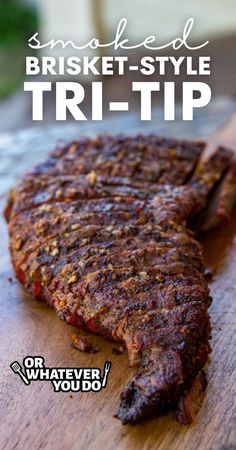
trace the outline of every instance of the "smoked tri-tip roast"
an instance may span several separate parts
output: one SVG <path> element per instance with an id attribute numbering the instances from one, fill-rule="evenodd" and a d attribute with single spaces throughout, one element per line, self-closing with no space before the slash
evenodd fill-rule
<path id="1" fill-rule="evenodd" d="M 151 415 L 164 413 L 176 408 L 178 420 L 188 424 L 192 419 L 192 407 L 189 403 L 190 393 L 204 388 L 205 383 L 202 369 L 208 358 L 211 328 L 207 309 L 212 301 L 205 278 L 201 246 L 195 239 L 193 230 L 208 228 L 227 218 L 234 203 L 236 191 L 236 170 L 231 151 L 220 147 L 208 160 L 201 159 L 205 144 L 164 139 L 152 135 L 151 136 L 121 137 L 101 136 L 95 139 L 82 139 L 52 153 L 47 160 L 25 175 L 11 192 L 5 214 L 9 223 L 10 249 L 17 278 L 36 299 L 43 300 L 53 307 L 60 318 L 79 328 L 83 328 L 126 345 L 131 365 L 138 366 L 138 370 L 123 391 L 120 406 L 116 415 L 124 423 L 135 423 Z"/>

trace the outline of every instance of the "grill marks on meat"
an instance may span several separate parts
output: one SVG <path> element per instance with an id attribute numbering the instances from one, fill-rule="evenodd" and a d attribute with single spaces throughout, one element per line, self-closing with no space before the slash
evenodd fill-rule
<path id="1" fill-rule="evenodd" d="M 224 180 L 222 192 L 216 195 L 220 200 L 217 205 L 227 202 L 227 215 L 232 207 L 236 190 L 231 152 L 221 147 L 207 162 L 198 162 L 205 146 L 201 143 L 189 143 L 141 135 L 133 138 L 102 136 L 93 140 L 85 139 L 54 151 L 45 163 L 38 166 L 25 176 L 11 193 L 5 214 L 9 223 L 10 247 L 14 267 L 18 278 L 36 298 L 44 300 L 55 309 L 59 317 L 76 326 L 102 335 L 108 339 L 120 342 L 126 346 L 131 364 L 139 366 L 138 372 L 133 376 L 121 395 L 121 403 L 116 416 L 124 423 L 135 423 L 153 414 L 164 413 L 182 402 L 181 413 L 176 415 L 185 423 L 191 420 L 189 401 L 188 409 L 181 399 L 189 397 L 188 393 L 206 361 L 209 353 L 210 324 L 207 309 L 211 301 L 204 275 L 201 247 L 189 227 L 199 223 L 199 214 L 209 209 L 209 197 L 216 186 Z"/>

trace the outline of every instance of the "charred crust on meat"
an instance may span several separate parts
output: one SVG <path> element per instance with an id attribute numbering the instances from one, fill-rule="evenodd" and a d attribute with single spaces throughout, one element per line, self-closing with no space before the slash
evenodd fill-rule
<path id="1" fill-rule="evenodd" d="M 191 401 L 205 382 L 201 372 L 210 352 L 211 327 L 208 313 L 211 297 L 207 284 L 201 245 L 196 241 L 194 230 L 212 226 L 229 217 L 236 197 L 235 167 L 230 150 L 220 148 L 207 160 L 202 159 L 204 143 L 165 139 L 154 135 L 130 137 L 101 135 L 94 139 L 82 138 L 52 152 L 46 161 L 38 165 L 22 178 L 10 194 L 5 213 L 8 224 L 12 261 L 18 279 L 37 300 L 44 300 L 55 309 L 58 316 L 69 324 L 103 336 L 127 349 L 131 365 L 138 368 L 121 395 L 120 406 L 116 415 L 123 423 L 137 423 L 149 416 L 163 414 L 172 409 L 177 409 L 176 419 L 188 424 L 194 417 Z M 78 337 L 75 344 L 79 349 L 92 351 L 90 344 Z M 209 211 L 213 211 L 213 217 L 209 217 Z M 214 207 L 210 203 L 214 196 Z"/>

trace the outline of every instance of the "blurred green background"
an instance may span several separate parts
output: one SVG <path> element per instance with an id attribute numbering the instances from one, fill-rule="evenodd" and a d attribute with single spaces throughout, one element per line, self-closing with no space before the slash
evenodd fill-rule
<path id="1" fill-rule="evenodd" d="M 29 49 L 27 45 L 28 38 L 37 30 L 38 22 L 36 11 L 33 7 L 27 4 L 21 3 L 16 0 L 0 0 L 0 98 L 3 98 L 15 90 L 21 82 L 24 76 L 25 69 L 24 67 L 26 54 L 29 54 Z"/>
<path id="2" fill-rule="evenodd" d="M 113 40 L 118 22 L 123 17 L 127 17 L 128 25 L 124 35 L 134 43 L 138 43 L 151 34 L 155 35 L 158 43 L 163 44 L 182 34 L 184 25 L 189 17 L 194 17 L 195 22 L 190 44 L 199 44 L 209 39 L 209 45 L 203 50 L 191 52 L 195 63 L 200 55 L 208 54 L 211 58 L 211 76 L 206 81 L 210 84 L 212 91 L 212 98 L 226 96 L 236 101 L 236 60 L 235 56 L 236 40 L 236 0 L 168 0 L 164 2 L 160 0 L 90 0 L 0 0 L 0 133 L 8 131 L 42 125 L 40 121 L 32 121 L 32 101 L 30 92 L 24 92 L 23 83 L 25 79 L 25 56 L 29 56 L 32 51 L 27 44 L 29 38 L 39 31 L 40 42 L 45 43 L 52 39 L 72 40 L 79 44 L 86 44 L 95 35 L 104 43 Z M 130 102 L 130 111 L 139 111 L 140 106 L 138 96 L 133 96 L 130 87 L 132 81 L 145 81 L 146 77 L 139 73 L 128 72 L 125 77 L 111 76 L 102 77 L 104 92 L 104 106 L 110 101 L 119 101 L 123 98 Z M 44 92 L 44 124 L 55 124 L 55 84 L 61 77 L 48 77 L 40 74 L 26 79 L 35 81 L 46 80 L 52 81 L 52 92 Z M 83 84 L 86 94 L 83 103 L 83 112 L 91 118 L 91 78 L 78 75 L 72 80 Z M 59 45 L 52 49 L 45 48 L 34 53 L 38 56 L 66 57 L 74 55 L 75 51 L 69 46 L 62 50 Z M 182 102 L 182 84 L 187 78 L 184 73 L 176 78 L 176 102 Z M 139 49 L 128 53 L 134 64 L 148 52 L 143 49 Z M 164 91 L 153 97 L 153 106 L 160 107 Z M 100 53 L 87 49 L 80 52 L 80 56 L 95 56 Z M 158 55 L 174 56 L 175 52 L 170 49 L 158 52 Z M 172 81 L 173 77 L 170 69 L 161 81 Z M 148 81 L 156 81 L 159 77 L 154 74 Z M 184 50 L 177 56 L 186 56 L 190 53 Z M 74 121 L 69 113 L 67 121 Z M 104 107 L 105 114 L 109 114 L 108 108 Z M 107 50 L 107 54 L 113 54 L 112 51 Z"/>

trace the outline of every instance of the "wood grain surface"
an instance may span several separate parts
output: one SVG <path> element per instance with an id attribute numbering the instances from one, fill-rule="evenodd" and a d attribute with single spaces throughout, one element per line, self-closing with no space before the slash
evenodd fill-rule
<path id="1" fill-rule="evenodd" d="M 77 331 L 58 319 L 53 311 L 45 304 L 33 301 L 21 288 L 15 279 L 9 258 L 6 227 L 1 218 L 0 282 L 1 352 L 0 372 L 1 388 L 0 423 L 0 449 L 99 450 L 148 450 L 152 449 L 171 450 L 232 450 L 236 448 L 235 424 L 235 406 L 234 402 L 236 379 L 235 360 L 234 356 L 236 340 L 235 320 L 236 302 L 236 210 L 231 222 L 220 229 L 212 231 L 202 237 L 206 265 L 214 270 L 211 289 L 214 301 L 210 309 L 211 318 L 213 327 L 212 352 L 208 369 L 208 386 L 202 407 L 195 423 L 188 427 L 182 426 L 174 421 L 171 413 L 165 417 L 154 418 L 135 427 L 124 426 L 112 416 L 116 409 L 122 388 L 134 371 L 129 368 L 127 354 L 117 355 L 111 354 L 114 345 L 94 336 L 89 336 L 89 340 L 101 349 L 98 353 L 91 355 L 81 353 L 71 348 L 71 335 Z M 99 393 L 55 393 L 50 382 L 32 382 L 30 386 L 25 386 L 18 377 L 9 368 L 10 363 L 15 360 L 21 362 L 26 355 L 42 355 L 45 359 L 45 365 L 51 367 L 97 367 L 102 368 L 106 359 L 112 361 L 112 367 L 108 382 L 107 388 Z M 217 140 L 222 136 L 226 139 L 230 134 L 231 144 L 236 146 L 236 126 L 233 131 L 218 135 Z M 0 202 L 1 211 L 5 202 L 5 195 Z"/>

